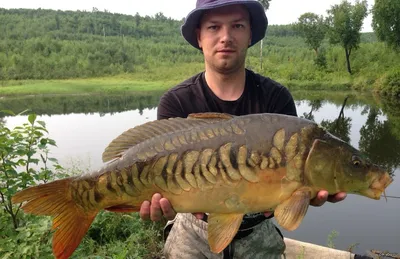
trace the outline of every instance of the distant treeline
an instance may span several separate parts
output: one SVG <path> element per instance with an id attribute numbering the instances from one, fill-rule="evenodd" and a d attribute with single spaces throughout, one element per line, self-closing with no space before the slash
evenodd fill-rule
<path id="1" fill-rule="evenodd" d="M 92 12 L 19 9 L 0 9 L 0 79 L 4 80 L 15 79 L 59 79 L 77 77 L 89 77 L 113 74 L 134 72 L 136 66 L 147 67 L 164 63 L 175 63 L 202 62 L 202 57 L 199 52 L 187 44 L 180 34 L 181 21 L 174 20 L 166 17 L 160 13 L 152 17 L 147 16 L 143 17 L 138 14 L 134 16 L 101 12 L 96 9 Z M 296 36 L 296 32 L 289 26 L 269 26 L 268 35 L 279 37 Z M 279 40 L 273 45 L 280 45 Z"/>
<path id="2" fill-rule="evenodd" d="M 126 15 L 107 12 L 93 8 L 93 12 L 81 11 L 61 11 L 37 9 L 0 9 L 0 81 L 30 79 L 53 79 L 82 78 L 142 72 L 157 80 L 169 80 L 171 67 L 175 67 L 186 78 L 192 74 L 190 63 L 202 64 L 203 60 L 201 53 L 186 43 L 180 34 L 180 27 L 184 21 L 167 18 L 161 12 L 154 16 Z M 299 85 L 307 87 L 323 83 L 333 87 L 354 85 L 358 88 L 371 88 L 389 82 L 393 77 L 397 81 L 397 74 L 390 71 L 398 68 L 400 61 L 399 56 L 395 54 L 382 43 L 378 42 L 374 33 L 362 33 L 360 46 L 351 56 L 354 75 L 350 76 L 346 74 L 344 49 L 337 45 L 332 45 L 325 41 L 321 50 L 325 53 L 324 68 L 315 66 L 315 55 L 296 31 L 292 25 L 270 25 L 263 43 L 263 56 L 260 60 L 260 42 L 250 49 L 246 65 L 257 72 L 267 75 L 288 85 Z"/>
<path id="3" fill-rule="evenodd" d="M 77 77 L 89 77 L 113 74 L 134 72 L 137 65 L 147 67 L 167 63 L 202 62 L 202 57 L 200 53 L 186 43 L 179 33 L 182 22 L 168 18 L 160 13 L 152 17 L 143 17 L 138 14 L 134 16 L 101 12 L 96 9 L 92 12 L 19 9 L 0 9 L 0 80 L 19 79 L 57 79 Z M 280 47 L 290 46 L 295 47 L 305 47 L 303 41 L 290 25 L 272 26 L 268 28 L 267 44 Z M 258 50 L 253 54 L 257 56 Z"/>

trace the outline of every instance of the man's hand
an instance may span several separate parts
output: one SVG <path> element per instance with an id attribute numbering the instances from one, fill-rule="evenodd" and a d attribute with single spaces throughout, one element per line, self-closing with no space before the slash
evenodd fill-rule
<path id="1" fill-rule="evenodd" d="M 172 220 L 175 218 L 176 214 L 170 203 L 167 199 L 162 197 L 160 193 L 155 193 L 152 197 L 152 198 L 151 202 L 148 201 L 144 201 L 141 206 L 140 211 L 140 216 L 142 220 L 148 220 L 157 221 L 161 220 L 163 216 L 168 220 Z M 193 213 L 193 215 L 197 217 L 195 218 L 201 219 L 204 217 L 204 213 Z"/>
<path id="2" fill-rule="evenodd" d="M 142 220 L 147 220 L 151 219 L 153 221 L 157 221 L 161 220 L 163 216 L 168 220 L 171 220 L 175 218 L 176 214 L 176 213 L 173 209 L 170 203 L 166 198 L 162 198 L 161 194 L 157 193 L 153 195 L 151 202 L 147 201 L 144 201 L 141 206 L 140 211 L 140 216 Z"/>
<path id="3" fill-rule="evenodd" d="M 318 192 L 316 197 L 310 201 L 310 205 L 317 207 L 321 206 L 327 201 L 334 203 L 341 201 L 345 199 L 347 195 L 345 192 L 341 192 L 334 195 L 328 195 L 328 192 L 324 190 L 322 190 Z"/>
<path id="4" fill-rule="evenodd" d="M 159 221 L 164 216 L 167 220 L 171 220 L 175 218 L 176 214 L 170 203 L 167 199 L 162 197 L 159 193 L 153 195 L 151 202 L 147 201 L 143 202 L 140 209 L 140 216 L 142 220 L 146 220 Z M 328 195 L 327 191 L 321 190 L 323 191 L 318 192 L 316 197 L 310 201 L 310 205 L 317 207 L 321 206 L 327 201 L 334 203 L 341 201 L 345 199 L 347 195 L 345 192 L 341 192 L 334 195 Z M 204 213 L 192 213 L 196 218 L 201 219 L 204 217 Z M 271 212 L 265 212 L 264 214 L 267 218 L 273 213 Z"/>

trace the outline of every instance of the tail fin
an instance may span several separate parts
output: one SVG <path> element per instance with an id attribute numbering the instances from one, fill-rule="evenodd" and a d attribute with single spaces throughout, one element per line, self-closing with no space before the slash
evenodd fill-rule
<path id="1" fill-rule="evenodd" d="M 98 212 L 99 211 L 86 211 L 81 207 L 76 204 L 69 194 L 69 186 L 73 178 L 64 179 L 28 188 L 19 192 L 13 196 L 12 201 L 14 203 L 27 202 L 22 206 L 23 212 L 39 215 L 53 216 L 53 224 L 52 228 L 55 232 L 53 238 L 53 253 L 57 259 L 66 259 L 73 253 L 78 246 L 85 235 Z"/>

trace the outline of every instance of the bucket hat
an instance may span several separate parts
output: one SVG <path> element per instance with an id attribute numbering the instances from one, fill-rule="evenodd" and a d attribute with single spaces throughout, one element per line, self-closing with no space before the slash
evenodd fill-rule
<path id="1" fill-rule="evenodd" d="M 231 5 L 241 4 L 248 8 L 251 26 L 252 36 L 252 40 L 249 46 L 250 47 L 257 43 L 259 41 L 264 38 L 265 34 L 268 24 L 268 20 L 265 14 L 264 8 L 258 1 L 252 0 L 197 0 L 196 4 L 196 8 L 189 13 L 186 18 L 184 23 L 181 27 L 181 33 L 185 40 L 193 46 L 198 49 L 200 49 L 197 41 L 196 28 L 198 27 L 200 19 L 204 11 L 226 6 Z"/>

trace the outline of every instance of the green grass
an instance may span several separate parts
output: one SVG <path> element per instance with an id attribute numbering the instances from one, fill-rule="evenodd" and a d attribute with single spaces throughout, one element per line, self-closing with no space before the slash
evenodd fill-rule
<path id="1" fill-rule="evenodd" d="M 190 62 L 188 63 L 178 63 L 170 64 L 162 63 L 158 64 L 154 63 L 136 67 L 134 73 L 116 75 L 90 78 L 82 78 L 59 80 L 22 80 L 0 81 L 0 96 L 59 94 L 65 95 L 72 94 L 87 94 L 108 93 L 119 94 L 129 92 L 138 92 L 163 91 L 168 89 L 196 74 L 204 70 L 204 64 L 200 62 Z M 326 70 L 318 69 L 313 65 L 312 61 L 302 61 L 290 63 L 283 60 L 280 64 L 272 55 L 265 58 L 263 69 L 260 71 L 259 59 L 251 57 L 246 62 L 246 66 L 256 72 L 269 77 L 287 87 L 291 90 L 317 90 L 342 91 L 353 90 L 371 92 L 381 92 L 385 94 L 400 95 L 399 77 L 397 66 L 384 72 L 373 72 L 359 69 L 354 75 L 350 75 L 342 69 L 330 69 Z"/>
<path id="2" fill-rule="evenodd" d="M 162 66 L 138 67 L 135 73 L 129 74 L 122 74 L 114 76 L 101 77 L 58 80 L 13 80 L 0 82 L 0 96 L 25 95 L 60 94 L 83 94 L 106 93 L 142 92 L 166 90 L 197 73 L 201 72 L 204 66 L 202 63 L 190 63 L 186 64 L 178 64 L 175 66 Z"/>
<path id="3" fill-rule="evenodd" d="M 107 92 L 117 93 L 131 91 L 157 91 L 165 89 L 174 84 L 174 82 L 162 81 L 155 81 L 151 82 L 131 80 L 124 78 L 108 77 L 110 78 L 80 79 L 56 80 L 27 80 L 15 82 L 9 82 L 4 86 L 0 87 L 0 95 L 6 96 L 15 95 L 29 95 L 52 94 L 78 94 L 101 93 L 109 93 Z"/>

